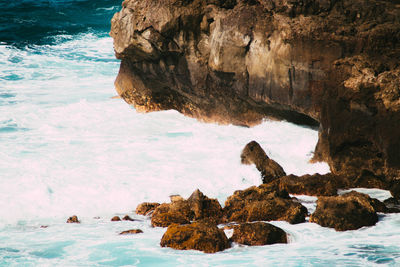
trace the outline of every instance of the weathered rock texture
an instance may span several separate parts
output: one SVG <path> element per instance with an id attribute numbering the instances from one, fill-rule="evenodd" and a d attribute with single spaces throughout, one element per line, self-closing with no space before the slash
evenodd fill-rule
<path id="1" fill-rule="evenodd" d="M 222 209 L 219 203 L 216 199 L 210 199 L 197 189 L 192 194 L 187 200 L 183 199 L 179 199 L 174 201 L 170 203 L 164 203 L 158 206 L 154 211 L 152 215 L 151 222 L 153 226 L 166 227 L 173 223 L 178 224 L 187 224 L 194 220 L 196 221 L 206 219 L 210 221 L 219 222 L 222 217 Z"/>
<path id="2" fill-rule="evenodd" d="M 214 253 L 229 248 L 230 244 L 223 230 L 218 229 L 218 228 L 215 224 L 203 222 L 194 222 L 194 223 L 186 225 L 171 224 L 163 236 L 160 245 L 163 247 L 170 247 L 176 249 L 183 250 L 187 250 L 191 249 L 198 250 L 208 253 Z"/>
<path id="3" fill-rule="evenodd" d="M 251 141 L 246 145 L 242 151 L 241 156 L 241 160 L 242 164 L 255 164 L 256 168 L 261 172 L 262 182 L 267 183 L 286 175 L 286 174 L 282 167 L 276 162 L 268 157 L 265 152 L 261 147 L 256 141 Z"/>
<path id="4" fill-rule="evenodd" d="M 400 2 L 385 0 L 235 0 L 168 0 L 162 1 L 140 0 L 125 0 L 121 11 L 113 16 L 111 33 L 117 58 L 121 59 L 121 68 L 115 83 L 119 96 L 140 111 L 152 111 L 168 109 L 175 109 L 187 115 L 206 121 L 244 125 L 254 125 L 267 116 L 305 124 L 320 125 L 319 138 L 314 159 L 327 161 L 335 174 L 344 173 L 357 176 L 363 172 L 382 179 L 392 181 L 400 178 L 400 79 Z"/>
<path id="5" fill-rule="evenodd" d="M 321 226 L 334 228 L 337 231 L 354 230 L 358 229 L 364 226 L 370 226 L 375 225 L 378 220 L 377 212 L 386 210 L 385 205 L 376 199 L 372 199 L 367 195 L 353 191 L 342 196 L 322 197 L 318 198 L 316 211 L 310 216 L 310 222 L 314 222 L 320 224 Z"/>
<path id="6" fill-rule="evenodd" d="M 160 204 L 158 203 L 153 203 L 145 202 L 138 205 L 135 212 L 140 215 L 148 215 L 154 211 Z"/>
<path id="7" fill-rule="evenodd" d="M 271 224 L 260 222 L 254 223 L 246 223 L 233 226 L 234 231 L 231 240 L 237 243 L 253 246 L 265 245 L 279 243 L 287 243 L 287 236 L 286 232 L 282 230 L 282 229 Z"/>
<path id="8" fill-rule="evenodd" d="M 258 187 L 254 186 L 244 190 L 238 190 L 226 200 L 224 209 L 224 220 L 227 222 L 245 222 L 260 221 L 283 220 L 293 224 L 304 222 L 307 214 L 307 210 L 304 206 L 297 202 L 293 201 L 285 191 L 275 191 L 276 187 L 269 187 L 269 185 L 262 185 Z"/>

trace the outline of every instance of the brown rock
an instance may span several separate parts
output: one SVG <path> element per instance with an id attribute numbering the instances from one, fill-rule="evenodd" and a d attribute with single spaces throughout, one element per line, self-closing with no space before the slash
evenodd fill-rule
<path id="1" fill-rule="evenodd" d="M 275 226 L 271 224 L 260 222 L 254 223 L 246 223 L 233 226 L 234 231 L 231 240 L 237 243 L 246 245 L 255 246 L 265 245 L 279 243 L 287 243 L 287 234 L 282 229 Z"/>
<path id="2" fill-rule="evenodd" d="M 172 223 L 181 224 L 186 224 L 193 220 L 201 220 L 205 219 L 214 221 L 219 222 L 222 216 L 222 209 L 219 203 L 216 199 L 210 199 L 197 189 L 192 194 L 187 200 L 183 200 L 179 199 L 174 201 L 174 202 L 162 204 L 156 208 L 152 216 L 151 222 L 153 226 L 165 227 Z"/>
<path id="3" fill-rule="evenodd" d="M 286 175 L 282 167 L 276 162 L 268 157 L 265 152 L 261 147 L 256 141 L 252 141 L 246 145 L 241 154 L 241 160 L 242 164 L 255 164 L 257 169 L 261 172 L 262 182 L 265 183 L 269 182 Z"/>
<path id="4" fill-rule="evenodd" d="M 118 234 L 122 235 L 135 234 L 143 233 L 144 232 L 140 229 L 130 229 L 132 230 L 127 230 L 120 233 Z"/>
<path id="5" fill-rule="evenodd" d="M 193 211 L 191 210 L 188 202 L 184 200 L 177 201 L 170 203 L 164 203 L 158 206 L 153 213 L 151 218 L 151 222 L 152 226 L 162 227 L 166 227 L 173 223 L 180 224 L 188 224 L 193 219 L 194 215 Z"/>
<path id="6" fill-rule="evenodd" d="M 156 209 L 160 204 L 158 203 L 153 203 L 146 202 L 139 204 L 136 209 L 136 213 L 140 215 L 148 215 Z"/>
<path id="7" fill-rule="evenodd" d="M 113 221 L 121 221 L 120 217 L 119 216 L 115 216 L 110 220 Z"/>
<path id="8" fill-rule="evenodd" d="M 122 219 L 122 220 L 127 221 L 136 221 L 130 217 L 131 216 L 125 215 Z"/>
<path id="9" fill-rule="evenodd" d="M 236 192 L 226 200 L 224 210 L 224 221 L 229 222 L 235 221 L 238 222 L 265 221 L 278 220 L 285 220 L 292 224 L 304 222 L 307 214 L 307 209 L 299 203 L 292 200 L 285 191 L 270 191 L 274 189 L 267 186 L 256 187 L 254 186 L 244 190 L 240 190 Z"/>
<path id="10" fill-rule="evenodd" d="M 261 122 L 266 116 L 319 127 L 319 139 L 313 159 L 328 162 L 334 174 L 343 174 L 357 177 L 365 170 L 382 180 L 390 182 L 400 177 L 400 127 L 396 127 L 400 119 L 400 21 L 400 7 L 396 1 L 362 0 L 338 0 L 333 1 L 311 0 L 304 1 L 260 0 L 215 1 L 199 0 L 188 1 L 174 0 L 157 1 L 147 0 L 125 0 L 121 11 L 113 16 L 111 33 L 117 58 L 121 59 L 120 71 L 115 83 L 117 92 L 126 102 L 135 106 L 138 111 L 151 111 L 175 109 L 186 115 L 205 121 L 251 126 Z"/>
<path id="11" fill-rule="evenodd" d="M 355 230 L 365 226 L 370 226 L 375 225 L 378 220 L 378 217 L 375 209 L 376 205 L 368 195 L 353 191 L 351 192 L 340 196 L 322 197 L 318 198 L 316 211 L 310 216 L 310 222 L 314 222 L 320 224 L 321 226 L 333 228 L 338 231 Z"/>
<path id="12" fill-rule="evenodd" d="M 75 215 L 72 216 L 67 219 L 67 223 L 80 223 L 80 221 L 79 221 L 77 216 Z"/>
<path id="13" fill-rule="evenodd" d="M 291 194 L 307 195 L 316 196 L 332 196 L 337 195 L 337 189 L 344 189 L 348 188 L 349 184 L 347 179 L 342 176 L 335 175 L 330 173 L 323 175 L 318 174 L 298 176 L 292 175 L 285 176 L 275 181 L 279 186 L 279 190 L 285 190 Z"/>
<path id="14" fill-rule="evenodd" d="M 213 199 L 211 199 L 206 196 L 198 189 L 196 189 L 188 199 L 189 204 L 191 209 L 194 213 L 194 220 L 198 220 L 206 218 L 212 218 L 218 221 L 222 216 L 222 210 L 221 206 L 218 201 L 219 200 Z"/>
<path id="15" fill-rule="evenodd" d="M 230 246 L 229 242 L 223 230 L 218 229 L 218 227 L 214 224 L 202 222 L 194 222 L 194 223 L 186 225 L 171 224 L 163 236 L 160 245 L 163 247 L 169 247 L 180 250 L 190 250 L 188 249 L 199 250 L 208 253 L 214 253 L 229 248 Z"/>

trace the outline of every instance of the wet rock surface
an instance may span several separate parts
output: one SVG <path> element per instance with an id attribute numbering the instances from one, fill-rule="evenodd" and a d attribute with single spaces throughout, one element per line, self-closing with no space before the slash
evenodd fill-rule
<path id="1" fill-rule="evenodd" d="M 219 222 L 222 216 L 222 209 L 219 203 L 216 199 L 210 199 L 197 189 L 192 194 L 187 200 L 181 199 L 176 200 L 170 203 L 164 203 L 157 207 L 152 215 L 151 220 L 152 226 L 165 227 L 173 223 L 180 224 L 185 224 L 189 223 L 194 220 L 210 219 L 216 221 L 214 222 Z"/>
<path id="2" fill-rule="evenodd" d="M 111 218 L 111 221 L 115 222 L 116 221 L 121 221 L 121 218 L 119 216 L 115 216 Z"/>
<path id="3" fill-rule="evenodd" d="M 378 220 L 377 212 L 387 208 L 375 199 L 371 199 L 368 195 L 356 192 L 357 191 L 352 191 L 341 196 L 321 197 L 318 198 L 316 211 L 310 216 L 310 222 L 314 222 L 321 225 L 321 226 L 333 228 L 338 231 L 355 230 L 365 226 L 370 226 L 375 225 Z"/>
<path id="4" fill-rule="evenodd" d="M 206 222 L 194 222 L 194 223 L 185 225 L 171 224 L 163 236 L 160 243 L 161 247 L 170 247 L 176 249 L 183 250 L 187 250 L 191 249 L 198 250 L 208 253 L 214 253 L 229 248 L 230 244 L 223 230 L 220 230 L 215 224 Z"/>
<path id="5" fill-rule="evenodd" d="M 67 223 L 80 223 L 80 222 L 77 216 L 75 215 L 72 216 L 67 219 Z"/>
<path id="6" fill-rule="evenodd" d="M 226 200 L 224 210 L 224 222 L 245 222 L 260 221 L 283 220 L 293 224 L 304 222 L 307 214 L 307 209 L 299 203 L 291 199 L 286 191 L 274 191 L 275 187 L 270 187 L 268 185 L 257 187 L 254 186 L 244 190 L 238 190 Z"/>
<path id="7" fill-rule="evenodd" d="M 278 243 L 287 243 L 287 236 L 286 232 L 279 228 L 271 224 L 266 223 L 262 222 L 258 222 L 254 223 L 245 223 L 233 226 L 234 231 L 232 237 L 229 239 L 237 243 L 252 246 L 257 246 L 273 244 Z"/>
<path id="8" fill-rule="evenodd" d="M 213 1 L 205 0 L 183 1 L 178 0 L 154 1 L 146 0 L 140 1 L 128 0 L 123 2 L 123 9 L 113 17 L 111 33 L 117 58 L 121 59 L 120 71 L 115 83 L 118 94 L 127 102 L 135 106 L 138 111 L 151 111 L 173 109 L 201 120 L 250 126 L 261 122 L 266 116 L 319 127 L 319 139 L 314 155 L 315 160 L 327 161 L 334 174 L 357 177 L 365 171 L 385 183 L 400 179 L 400 127 L 396 127 L 400 119 L 400 6 L 394 1 L 333 0 L 287 1 L 274 0 L 268 1 Z"/>
<path id="9" fill-rule="evenodd" d="M 132 229 L 124 231 L 123 231 L 118 234 L 120 235 L 129 235 L 142 233 L 144 232 L 140 229 Z"/>
<path id="10" fill-rule="evenodd" d="M 349 183 L 348 180 L 341 176 L 335 175 L 329 173 L 324 175 L 317 174 L 309 175 L 298 176 L 294 175 L 290 175 L 282 177 L 274 182 L 280 190 L 284 190 L 291 194 L 303 195 L 318 196 L 332 196 L 337 195 L 337 189 L 344 189 L 349 187 Z"/>
<path id="11" fill-rule="evenodd" d="M 139 204 L 136 209 L 136 214 L 143 215 L 148 215 L 155 210 L 155 208 L 159 206 L 161 204 L 157 203 L 144 202 L 144 203 Z"/>
<path id="12" fill-rule="evenodd" d="M 261 172 L 262 182 L 267 183 L 286 175 L 286 174 L 282 167 L 276 162 L 268 157 L 265 152 L 261 147 L 256 141 L 251 141 L 246 145 L 242 151 L 241 156 L 241 164 L 255 164 L 256 168 Z"/>

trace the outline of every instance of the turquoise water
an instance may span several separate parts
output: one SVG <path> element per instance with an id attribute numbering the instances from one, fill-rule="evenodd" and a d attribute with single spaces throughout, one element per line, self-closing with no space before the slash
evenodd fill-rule
<path id="1" fill-rule="evenodd" d="M 302 174 L 328 171 L 327 164 L 308 164 L 319 134 L 315 131 L 283 122 L 267 121 L 253 128 L 203 124 L 172 111 L 143 114 L 138 113 L 120 99 L 110 99 L 116 94 L 113 83 L 118 71 L 119 63 L 114 57 L 112 41 L 107 32 L 112 14 L 119 10 L 119 1 L 43 1 L 13 1 L 6 4 L 0 3 L 0 237 L 0 266 L 258 266 L 363 266 L 384 265 L 395 266 L 400 264 L 400 248 L 398 242 L 400 231 L 400 215 L 381 215 L 378 226 L 340 233 L 308 223 L 293 225 L 283 222 L 271 222 L 290 233 L 290 244 L 256 247 L 234 245 L 231 249 L 211 255 L 195 251 L 177 251 L 159 246 L 164 228 L 151 228 L 148 218 L 135 215 L 132 211 L 143 201 L 168 201 L 169 195 L 179 194 L 187 198 L 197 187 L 210 197 L 217 198 L 221 203 L 236 190 L 259 184 L 261 180 L 258 171 L 252 166 L 240 165 L 240 151 L 248 141 L 257 140 L 271 157 L 280 163 L 288 173 Z M 112 216 L 127 214 L 138 220 L 133 222 L 109 222 Z M 133 236 L 119 236 L 118 232 L 132 228 L 141 228 L 145 233 Z M 389 196 L 388 192 L 379 190 L 366 190 L 366 192 L 383 200 Z M 65 224 L 66 219 L 75 213 L 83 223 L 79 225 Z M 315 207 L 315 197 L 301 197 L 311 212 Z"/>

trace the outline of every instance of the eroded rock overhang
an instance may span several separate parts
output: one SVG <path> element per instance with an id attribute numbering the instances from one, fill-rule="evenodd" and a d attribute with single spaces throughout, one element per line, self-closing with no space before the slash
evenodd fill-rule
<path id="1" fill-rule="evenodd" d="M 389 185 L 400 176 L 400 4 L 395 1 L 303 0 L 168 0 L 162 1 L 140 0 L 125 0 L 121 11 L 113 16 L 111 33 L 117 58 L 121 59 L 120 71 L 115 83 L 117 91 L 126 102 L 145 112 L 169 109 L 175 109 L 186 115 L 205 121 L 251 126 L 268 117 L 319 127 L 319 138 L 314 159 L 327 161 L 334 173 L 341 173 L 363 179 L 369 176 L 378 177 Z"/>

